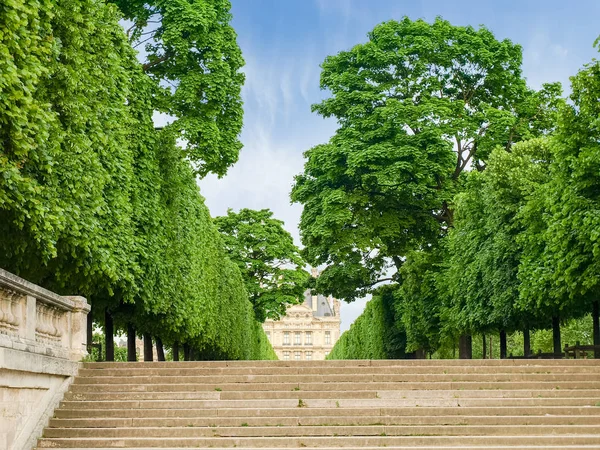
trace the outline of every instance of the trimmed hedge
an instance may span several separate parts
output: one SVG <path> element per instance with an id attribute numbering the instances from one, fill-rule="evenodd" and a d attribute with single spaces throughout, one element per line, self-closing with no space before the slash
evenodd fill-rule
<path id="1" fill-rule="evenodd" d="M 396 320 L 394 311 L 395 291 L 392 287 L 384 287 L 379 290 L 368 303 L 362 314 L 357 318 L 348 331 L 344 332 L 328 356 L 328 360 L 341 359 L 398 359 L 406 357 L 404 350 L 406 343 L 405 332 L 397 327 L 400 321 Z"/>
<path id="2" fill-rule="evenodd" d="M 200 359 L 274 359 L 275 355 L 255 316 L 238 267 L 227 257 L 225 247 L 196 184 L 196 171 L 187 152 L 178 145 L 182 133 L 175 127 L 154 128 L 152 115 L 160 106 L 161 88 L 143 69 L 119 21 L 122 16 L 115 6 L 99 0 L 31 0 L 25 9 L 22 1 L 8 0 L 0 17 L 0 87 L 0 237 L 0 266 L 33 282 L 62 294 L 83 295 L 90 301 L 95 322 L 102 324 L 107 311 L 119 331 L 133 325 L 138 335 L 147 333 L 167 344 L 188 344 Z"/>

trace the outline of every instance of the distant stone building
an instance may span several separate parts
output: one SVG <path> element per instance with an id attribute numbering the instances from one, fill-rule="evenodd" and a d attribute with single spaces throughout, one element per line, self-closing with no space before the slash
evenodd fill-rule
<path id="1" fill-rule="evenodd" d="M 277 355 L 280 360 L 324 360 L 340 337 L 340 304 L 339 300 L 321 295 L 312 296 L 310 291 L 305 291 L 304 303 L 288 307 L 286 315 L 279 321 L 268 319 L 263 323 L 263 328 Z M 313 277 L 318 274 L 313 268 Z"/>

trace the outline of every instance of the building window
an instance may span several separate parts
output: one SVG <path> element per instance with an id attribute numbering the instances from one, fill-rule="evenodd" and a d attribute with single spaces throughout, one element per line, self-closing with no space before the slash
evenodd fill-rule
<path id="1" fill-rule="evenodd" d="M 271 342 L 271 335 L 270 331 L 267 331 L 266 334 L 266 336 L 269 342 Z"/>
<path id="2" fill-rule="evenodd" d="M 310 352 L 305 352 L 305 359 L 308 360 L 312 360 L 312 352 L 308 351 Z"/>
<path id="3" fill-rule="evenodd" d="M 298 361 L 301 360 L 301 352 L 297 351 L 295 352 L 294 353 L 294 359 Z"/>
<path id="4" fill-rule="evenodd" d="M 326 358 L 329 354 L 329 352 L 325 352 L 325 356 Z"/>
<path id="5" fill-rule="evenodd" d="M 295 332 L 294 346 L 295 345 L 301 345 L 301 332 Z"/>
<path id="6" fill-rule="evenodd" d="M 285 331 L 283 335 L 283 345 L 290 345 L 290 332 L 286 331 Z"/>
<path id="7" fill-rule="evenodd" d="M 331 343 L 331 335 L 330 331 L 325 331 L 325 343 L 326 345 L 330 345 Z"/>
<path id="8" fill-rule="evenodd" d="M 305 345 L 312 345 L 312 332 L 305 332 Z"/>
<path id="9" fill-rule="evenodd" d="M 283 354 L 283 359 L 285 360 L 289 360 L 290 358 L 290 352 L 288 351 L 284 351 Z"/>

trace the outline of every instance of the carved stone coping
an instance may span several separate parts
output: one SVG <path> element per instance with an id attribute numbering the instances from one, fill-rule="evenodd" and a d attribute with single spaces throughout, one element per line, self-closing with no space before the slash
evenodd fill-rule
<path id="1" fill-rule="evenodd" d="M 8 288 L 20 294 L 32 296 L 43 303 L 51 305 L 63 310 L 70 311 L 77 311 L 81 310 L 89 312 L 90 306 L 86 303 L 84 307 L 81 302 L 73 300 L 68 297 L 64 297 L 34 284 L 9 272 L 0 268 L 0 286 Z"/>
<path id="2" fill-rule="evenodd" d="M 91 308 L 84 297 L 60 296 L 0 268 L 0 348 L 6 348 L 35 354 L 39 354 L 74 361 L 78 361 L 86 355 L 87 333 L 87 316 Z M 0 370 L 3 364 L 0 360 Z"/>

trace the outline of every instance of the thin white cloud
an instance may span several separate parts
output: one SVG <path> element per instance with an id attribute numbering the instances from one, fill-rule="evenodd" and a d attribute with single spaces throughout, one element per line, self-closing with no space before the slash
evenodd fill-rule
<path id="1" fill-rule="evenodd" d="M 523 54 L 523 69 L 529 85 L 534 88 L 540 88 L 543 83 L 559 81 L 563 84 L 563 90 L 569 90 L 569 77 L 574 75 L 573 67 L 577 65 L 572 59 L 570 53 L 567 48 L 560 43 L 551 40 L 547 30 L 542 29 L 538 29 L 533 31 L 528 41 L 523 45 L 524 49 Z"/>

